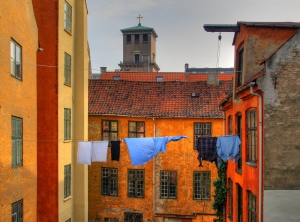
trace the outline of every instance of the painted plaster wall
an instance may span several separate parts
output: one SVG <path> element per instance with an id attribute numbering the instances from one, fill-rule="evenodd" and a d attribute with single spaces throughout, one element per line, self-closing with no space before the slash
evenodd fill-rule
<path id="1" fill-rule="evenodd" d="M 213 196 L 211 196 L 211 200 L 201 201 L 193 200 L 193 171 L 211 171 L 211 194 L 213 194 L 214 187 L 212 183 L 217 177 L 217 169 L 215 164 L 210 162 L 204 161 L 203 167 L 199 167 L 199 163 L 197 159 L 198 152 L 193 149 L 194 140 L 193 135 L 194 122 L 212 122 L 212 136 L 223 135 L 223 119 L 170 119 L 166 118 L 160 119 L 124 117 L 108 116 L 89 116 L 89 140 L 101 140 L 101 120 L 118 120 L 118 135 L 119 139 L 128 138 L 128 121 L 145 121 L 146 137 L 161 136 L 187 135 L 189 139 L 182 139 L 176 142 L 169 142 L 167 145 L 167 152 L 158 154 L 155 158 L 155 177 L 153 178 L 153 159 L 141 166 L 132 167 L 127 146 L 125 142 L 121 142 L 120 161 L 109 161 L 111 159 L 109 147 L 108 154 L 108 160 L 106 163 L 93 163 L 89 168 L 89 219 L 96 218 L 100 219 L 123 216 L 124 211 L 136 212 L 143 213 L 143 217 L 144 221 L 153 221 L 153 208 L 156 214 L 163 214 L 167 217 L 174 214 L 187 215 L 195 221 L 212 221 L 214 217 L 214 212 L 211 207 Z M 177 190 L 178 196 L 176 200 L 160 198 L 159 183 L 160 170 L 173 170 L 178 172 L 178 186 Z M 145 169 L 145 198 L 127 198 L 127 169 Z M 109 167 L 118 168 L 118 197 L 106 196 L 101 195 L 101 176 L 100 178 L 101 167 Z M 158 215 L 157 220 L 160 221 L 164 218 Z M 203 212 L 208 213 L 208 216 L 201 216 Z"/>
<path id="2" fill-rule="evenodd" d="M 74 165 L 78 163 L 76 157 L 78 140 L 87 140 L 87 87 L 88 75 L 87 77 L 89 59 L 87 41 L 87 9 L 85 0 L 70 0 L 66 1 L 72 6 L 72 33 L 67 33 L 64 29 L 64 0 L 49 0 L 41 1 L 33 0 L 35 13 L 39 29 L 39 41 L 40 45 L 44 50 L 38 53 L 38 63 L 47 66 L 38 66 L 38 87 L 38 174 L 38 213 L 39 221 L 64 221 L 71 219 L 74 221 L 87 221 L 87 167 Z M 71 196 L 64 199 L 64 166 L 71 163 Z M 71 108 L 71 140 L 67 141 L 64 140 L 64 108 Z M 64 53 L 71 55 L 71 86 L 64 85 Z M 80 183 L 73 178 L 81 178 Z"/>
<path id="3" fill-rule="evenodd" d="M 231 160 L 228 161 L 227 172 L 227 181 L 230 177 L 233 183 L 233 210 L 232 221 L 237 221 L 237 207 L 238 209 L 237 200 L 238 193 L 237 190 L 237 183 L 242 187 L 243 191 L 242 195 L 243 203 L 242 210 L 243 208 L 243 217 L 246 221 L 247 215 L 247 190 L 251 191 L 257 198 L 259 195 L 258 186 L 259 182 L 258 180 L 259 170 L 259 166 L 252 166 L 247 163 L 247 131 L 246 114 L 247 110 L 255 108 L 257 109 L 257 122 L 258 120 L 258 101 L 257 97 L 249 96 L 250 92 L 249 89 L 243 93 L 244 99 L 239 99 L 235 100 L 230 108 L 226 110 L 226 120 L 227 120 L 230 115 L 232 118 L 232 128 L 233 130 L 232 135 L 237 134 L 237 115 L 242 115 L 242 134 L 241 138 L 242 162 L 242 171 L 238 170 L 238 165 Z M 229 201 L 228 199 L 227 202 L 226 221 L 231 221 L 228 217 Z M 226 123 L 226 128 L 228 134 L 228 120 Z M 257 127 L 257 135 L 259 135 L 259 130 Z M 257 159 L 259 158 L 259 154 L 257 150 Z"/>
<path id="4" fill-rule="evenodd" d="M 0 221 L 12 221 L 12 203 L 23 200 L 23 221 L 29 221 L 33 222 L 37 221 L 37 178 L 36 150 L 37 144 L 37 139 L 36 135 L 37 131 L 37 113 L 36 100 L 37 96 L 36 89 L 36 68 L 35 64 L 38 39 L 38 31 L 31 0 L 26 1 L 5 1 L 1 2 L 0 13 L 0 75 L 0 132 L 1 130 L 0 142 Z M 22 135 L 22 166 L 12 167 L 12 116 L 21 118 L 23 122 Z M 21 46 L 22 50 L 21 68 L 22 72 L 22 81 L 11 76 L 11 39 Z"/>

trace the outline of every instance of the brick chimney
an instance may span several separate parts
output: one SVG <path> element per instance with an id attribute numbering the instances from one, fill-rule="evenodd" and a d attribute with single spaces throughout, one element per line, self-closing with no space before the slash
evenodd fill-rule
<path id="1" fill-rule="evenodd" d="M 218 75 L 218 70 L 216 69 L 209 69 L 207 72 L 207 85 L 217 85 L 219 84 Z"/>

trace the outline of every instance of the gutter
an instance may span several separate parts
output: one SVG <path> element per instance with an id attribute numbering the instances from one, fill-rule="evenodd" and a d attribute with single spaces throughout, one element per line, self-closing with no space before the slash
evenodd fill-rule
<path id="1" fill-rule="evenodd" d="M 152 185 L 153 189 L 153 221 L 155 221 L 155 214 L 156 204 L 155 206 L 156 200 L 156 191 L 155 193 L 156 187 L 156 181 L 155 177 L 156 179 L 155 175 L 156 177 L 155 172 L 156 156 L 155 156 L 153 160 L 153 187 Z M 153 136 L 155 139 L 156 135 L 156 127 L 155 118 L 153 118 Z"/>
<path id="2" fill-rule="evenodd" d="M 259 222 L 262 222 L 262 167 L 263 169 L 262 164 L 262 127 L 262 96 L 259 94 L 253 92 L 253 85 L 255 85 L 255 82 L 251 82 L 250 87 L 250 93 L 255 96 L 258 96 L 259 98 L 259 215 Z"/>

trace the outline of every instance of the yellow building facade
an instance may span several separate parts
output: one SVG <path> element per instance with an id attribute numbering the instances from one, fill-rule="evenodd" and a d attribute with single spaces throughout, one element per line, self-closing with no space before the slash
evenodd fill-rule
<path id="1" fill-rule="evenodd" d="M 37 164 L 36 160 L 37 132 L 37 106 L 36 101 L 37 97 L 36 86 L 36 54 L 38 47 L 38 31 L 32 4 L 30 0 L 28 1 L 5 1 L 1 2 L 0 13 L 0 74 L 0 132 L 1 130 L 0 142 L 0 221 L 29 221 L 33 222 L 37 221 Z"/>

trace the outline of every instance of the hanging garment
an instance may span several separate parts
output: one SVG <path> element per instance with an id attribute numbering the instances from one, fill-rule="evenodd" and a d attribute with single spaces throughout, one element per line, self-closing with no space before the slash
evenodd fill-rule
<path id="1" fill-rule="evenodd" d="M 240 138 L 236 135 L 227 135 L 229 136 L 224 136 L 218 137 L 216 145 L 217 147 L 217 153 L 220 158 L 224 161 L 226 161 L 230 159 L 234 159 L 236 163 L 236 161 L 239 159 L 239 155 L 240 149 L 239 151 L 239 146 L 241 143 Z"/>
<path id="2" fill-rule="evenodd" d="M 92 141 L 94 142 L 88 141 L 82 141 L 78 143 L 77 159 L 77 163 L 80 164 L 86 164 L 91 165 L 91 162 L 106 162 L 107 158 L 108 142 L 109 141 Z"/>
<path id="3" fill-rule="evenodd" d="M 216 147 L 217 137 L 199 137 L 197 140 L 198 159 L 200 163 L 199 167 L 200 166 L 202 166 L 202 160 L 206 160 L 212 162 L 217 160 L 217 156 Z"/>
<path id="4" fill-rule="evenodd" d="M 92 144 L 92 162 L 106 162 L 107 160 L 107 159 L 108 141 L 93 141 Z"/>
<path id="5" fill-rule="evenodd" d="M 77 162 L 79 164 L 86 164 L 91 165 L 92 148 L 92 142 L 83 142 L 83 141 L 78 143 Z"/>
<path id="6" fill-rule="evenodd" d="M 187 138 L 187 136 L 168 136 L 166 137 L 144 138 L 124 138 L 125 141 L 127 145 L 132 163 L 132 166 L 141 165 L 146 163 L 154 157 L 159 151 L 164 152 L 166 152 L 166 144 L 171 141 L 177 141 L 183 138 Z"/>
<path id="7" fill-rule="evenodd" d="M 114 160 L 119 161 L 120 155 L 120 141 L 111 141 L 111 160 Z"/>

